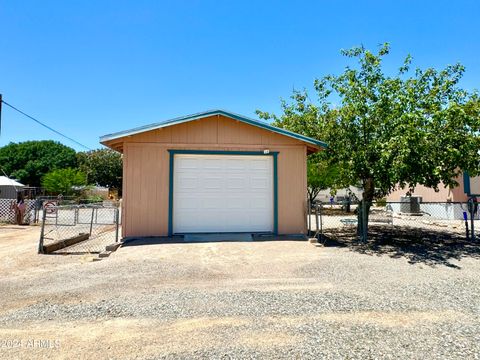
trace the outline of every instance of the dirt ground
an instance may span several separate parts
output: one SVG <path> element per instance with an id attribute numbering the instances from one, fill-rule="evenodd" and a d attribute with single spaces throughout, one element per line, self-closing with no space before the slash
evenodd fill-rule
<path id="1" fill-rule="evenodd" d="M 460 358 L 474 358 L 479 355 L 480 260 L 470 252 L 447 259 L 453 266 L 436 265 L 420 262 L 413 263 L 404 257 L 354 251 L 347 247 L 317 247 L 304 241 L 181 243 L 124 246 L 101 262 L 94 255 L 37 255 L 39 227 L 0 226 L 0 358 L 97 359 L 190 358 Z"/>

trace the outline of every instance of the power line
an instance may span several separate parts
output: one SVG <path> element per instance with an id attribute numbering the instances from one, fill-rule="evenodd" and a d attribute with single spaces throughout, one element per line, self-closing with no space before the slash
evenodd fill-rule
<path id="1" fill-rule="evenodd" d="M 3 100 L 1 100 L 2 103 L 8 106 L 14 110 L 29 118 L 42 126 L 55 133 L 71 141 L 84 148 L 88 150 L 92 150 L 92 149 L 69 137 L 56 130 L 33 117 L 29 115 Z"/>

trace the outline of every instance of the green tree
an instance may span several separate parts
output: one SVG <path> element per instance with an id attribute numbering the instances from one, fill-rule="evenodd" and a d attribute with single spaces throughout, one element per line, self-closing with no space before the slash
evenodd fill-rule
<path id="1" fill-rule="evenodd" d="M 325 140 L 328 144 L 327 157 L 339 165 L 341 181 L 349 185 L 362 184 L 364 191 L 359 213 L 358 231 L 363 240 L 367 234 L 368 212 L 374 198 L 384 196 L 398 186 L 412 190 L 418 183 L 438 190 L 440 182 L 450 187 L 458 185 L 455 179 L 464 170 L 479 174 L 480 126 L 480 104 L 478 94 L 465 91 L 458 86 L 465 68 L 459 64 L 448 66 L 440 71 L 433 68 L 410 70 L 412 58 L 408 55 L 397 73 L 391 76 L 385 74 L 382 65 L 383 58 L 389 53 L 389 44 L 384 44 L 376 54 L 362 47 L 356 47 L 341 53 L 357 61 L 353 67 L 348 66 L 339 76 L 331 75 L 315 80 L 314 85 L 319 101 L 315 104 L 311 102 L 306 91 L 293 92 L 291 104 L 283 101 L 281 116 L 258 111 L 261 117 L 274 119 L 275 125 Z"/>
<path id="2" fill-rule="evenodd" d="M 335 190 L 340 186 L 339 171 L 338 165 L 334 164 L 329 164 L 327 160 L 323 158 L 321 153 L 310 154 L 307 160 L 307 187 L 310 204 L 312 204 L 315 198 L 316 198 L 320 191 L 330 189 Z"/>
<path id="3" fill-rule="evenodd" d="M 121 154 L 110 149 L 99 149 L 86 152 L 81 152 L 77 154 L 79 167 L 87 176 L 88 183 L 115 189 L 121 190 L 122 184 L 122 173 L 123 163 Z"/>
<path id="4" fill-rule="evenodd" d="M 54 194 L 71 195 L 75 193 L 75 186 L 83 186 L 87 184 L 86 175 L 78 169 L 68 168 L 65 169 L 57 169 L 50 172 L 45 175 L 42 180 L 42 187 L 49 192 Z"/>
<path id="5" fill-rule="evenodd" d="M 29 141 L 18 143 L 12 143 L 0 148 L 0 167 L 10 178 L 18 179 L 21 183 L 31 186 L 40 186 L 42 177 L 47 173 L 56 169 L 77 166 L 76 154 L 75 150 L 58 142 L 47 140 L 41 141 Z"/>

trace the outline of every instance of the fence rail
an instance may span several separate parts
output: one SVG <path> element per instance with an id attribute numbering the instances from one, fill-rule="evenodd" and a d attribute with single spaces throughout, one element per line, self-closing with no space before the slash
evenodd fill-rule
<path id="1" fill-rule="evenodd" d="M 49 206 L 42 211 L 41 232 L 39 243 L 39 252 L 42 253 L 99 253 L 104 250 L 106 246 L 119 241 L 120 213 L 120 207 L 108 203 L 104 204 L 98 203 L 99 204 L 69 205 Z"/>

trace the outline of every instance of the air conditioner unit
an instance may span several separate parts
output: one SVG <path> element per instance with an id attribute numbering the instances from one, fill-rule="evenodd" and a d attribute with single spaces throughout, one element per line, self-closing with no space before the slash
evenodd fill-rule
<path id="1" fill-rule="evenodd" d="M 401 196 L 400 201 L 400 211 L 401 213 L 414 214 L 419 214 L 420 212 L 420 204 L 422 201 L 422 197 L 420 196 Z"/>

